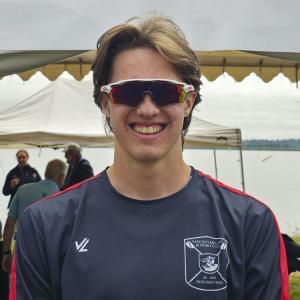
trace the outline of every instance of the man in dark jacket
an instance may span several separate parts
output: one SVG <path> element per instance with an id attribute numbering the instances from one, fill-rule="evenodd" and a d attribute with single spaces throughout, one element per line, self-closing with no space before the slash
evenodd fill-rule
<path id="1" fill-rule="evenodd" d="M 70 143 L 65 147 L 64 151 L 65 153 L 65 157 L 69 166 L 67 174 L 64 185 L 61 190 L 63 190 L 75 184 L 93 176 L 93 170 L 88 160 L 82 158 L 80 145 L 76 143 Z"/>
<path id="2" fill-rule="evenodd" d="M 14 168 L 10 170 L 6 177 L 5 183 L 3 187 L 3 194 L 6 196 L 10 195 L 10 198 L 8 208 L 17 190 L 21 185 L 28 183 L 36 182 L 42 180 L 37 170 L 28 164 L 29 155 L 26 150 L 20 150 L 16 153 L 16 157 L 18 161 L 18 165 Z"/>
<path id="3" fill-rule="evenodd" d="M 282 234 L 282 235 L 286 250 L 287 261 L 288 265 L 288 272 L 289 274 L 293 272 L 300 271 L 300 245 L 295 242 L 291 237 L 286 234 Z"/>

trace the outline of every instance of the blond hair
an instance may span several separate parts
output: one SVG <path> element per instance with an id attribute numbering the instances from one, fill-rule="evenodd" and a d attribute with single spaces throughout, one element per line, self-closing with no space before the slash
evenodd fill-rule
<path id="1" fill-rule="evenodd" d="M 46 167 L 45 174 L 45 178 L 50 180 L 55 181 L 61 176 L 66 174 L 66 171 L 67 167 L 65 162 L 59 159 L 55 159 L 50 161 L 49 161 Z"/>
<path id="2" fill-rule="evenodd" d="M 141 47 L 148 47 L 155 50 L 159 53 L 171 64 L 183 81 L 194 86 L 197 94 L 191 113 L 184 120 L 182 132 L 182 137 L 186 136 L 192 115 L 192 111 L 197 104 L 202 100 L 199 93 L 201 84 L 200 75 L 200 69 L 199 62 L 195 53 L 190 47 L 181 29 L 169 18 L 158 15 L 149 15 L 142 17 L 135 17 L 123 24 L 118 25 L 105 32 L 99 39 L 97 43 L 97 55 L 92 65 L 94 88 L 94 99 L 97 105 L 101 108 L 100 93 L 101 86 L 109 83 L 111 77 L 112 65 L 115 58 L 119 53 L 125 50 Z M 109 119 L 107 119 L 110 129 Z"/>

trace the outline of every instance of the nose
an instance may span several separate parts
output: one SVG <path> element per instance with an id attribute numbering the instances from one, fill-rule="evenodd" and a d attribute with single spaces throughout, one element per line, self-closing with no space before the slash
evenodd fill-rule
<path id="1" fill-rule="evenodd" d="M 160 111 L 158 106 L 157 106 L 153 100 L 152 96 L 148 93 L 147 93 L 143 95 L 143 99 L 141 103 L 137 106 L 137 114 L 147 118 L 151 118 L 156 115 L 159 114 Z"/>

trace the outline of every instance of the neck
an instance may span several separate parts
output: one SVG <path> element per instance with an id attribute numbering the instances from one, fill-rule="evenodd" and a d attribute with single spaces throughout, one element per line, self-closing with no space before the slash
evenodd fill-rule
<path id="1" fill-rule="evenodd" d="M 162 198 L 174 194 L 183 188 L 189 182 L 191 169 L 183 160 L 181 151 L 179 158 L 177 154 L 176 159 L 172 158 L 164 159 L 160 161 L 148 163 L 138 162 L 134 160 L 124 159 L 124 155 L 120 160 L 115 157 L 113 165 L 108 169 L 107 173 L 110 181 L 114 188 L 120 193 L 128 197 L 141 200 L 150 200 Z"/>

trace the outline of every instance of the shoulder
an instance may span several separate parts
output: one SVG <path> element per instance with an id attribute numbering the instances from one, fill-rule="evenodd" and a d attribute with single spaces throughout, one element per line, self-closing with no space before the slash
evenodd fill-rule
<path id="1" fill-rule="evenodd" d="M 280 235 L 280 229 L 276 217 L 269 206 L 254 197 L 214 179 L 202 172 L 198 171 L 198 177 L 199 181 L 198 185 L 201 190 L 203 197 L 206 197 L 213 207 L 215 216 L 221 218 L 226 227 L 230 229 L 235 228 L 235 234 L 237 234 L 236 228 L 239 228 L 243 238 L 249 249 L 253 247 L 248 245 L 258 243 L 259 243 L 259 238 L 264 239 L 267 235 L 272 237 L 273 243 L 277 248 Z"/>
<path id="2" fill-rule="evenodd" d="M 16 193 L 16 195 L 20 195 L 25 193 L 31 190 L 33 190 L 37 187 L 36 183 L 27 183 L 22 185 L 18 188 L 18 189 Z"/>
<path id="3" fill-rule="evenodd" d="M 54 188 L 57 189 L 58 192 L 58 186 L 54 181 L 47 179 L 43 179 L 45 180 L 42 180 L 38 182 L 35 183 L 38 184 L 41 186 L 52 189 Z"/>
<path id="4" fill-rule="evenodd" d="M 35 185 L 32 187 L 33 184 L 29 183 L 30 184 L 25 184 L 20 186 L 16 192 L 12 200 L 10 207 L 14 207 L 13 206 L 21 201 L 30 194 L 35 189 Z"/>
<path id="5" fill-rule="evenodd" d="M 27 187 L 28 185 L 28 189 L 32 190 L 45 191 L 49 191 L 49 192 L 53 191 L 53 193 L 56 192 L 60 191 L 59 190 L 58 186 L 53 182 L 50 180 L 45 179 L 32 183 L 26 184 Z"/>
<path id="6" fill-rule="evenodd" d="M 76 168 L 78 172 L 86 172 L 90 173 L 93 172 L 92 167 L 90 163 L 87 159 L 83 159 L 83 157 L 79 162 Z"/>
<path id="7" fill-rule="evenodd" d="M 38 171 L 36 169 L 29 165 L 28 165 L 25 167 L 33 173 L 38 173 Z"/>
<path id="8" fill-rule="evenodd" d="M 21 221 L 23 230 L 23 232 L 30 230 L 35 234 L 40 234 L 37 232 L 43 232 L 43 236 L 47 237 L 48 243 L 50 240 L 54 243 L 61 241 L 62 236 L 64 236 L 66 242 L 69 237 L 73 227 L 77 224 L 81 224 L 86 218 L 89 218 L 89 213 L 86 212 L 97 203 L 99 203 L 99 190 L 101 187 L 102 176 L 96 176 L 77 184 L 76 184 L 63 191 L 55 193 L 37 202 L 26 208 L 22 215 Z"/>
<path id="9" fill-rule="evenodd" d="M 84 181 L 74 185 L 62 191 L 53 194 L 35 203 L 26 209 L 32 215 L 41 217 L 45 219 L 52 219 L 57 217 L 55 216 L 69 215 L 76 212 L 79 206 L 81 206 L 84 202 L 88 200 L 90 194 L 93 194 L 95 189 L 96 191 L 99 186 L 100 177 L 101 173 Z"/>
<path id="10" fill-rule="evenodd" d="M 196 171 L 198 172 L 199 179 L 201 182 L 201 186 L 205 194 L 209 195 L 211 199 L 215 199 L 222 207 L 226 206 L 230 210 L 235 210 L 237 213 L 242 214 L 263 215 L 268 212 L 271 212 L 270 208 L 266 204 L 252 196 L 244 192 L 229 186 L 220 181 L 216 180 L 210 176 L 200 171 Z"/>
<path id="11" fill-rule="evenodd" d="M 77 165 L 82 166 L 90 166 L 90 162 L 86 159 L 82 158 L 79 162 L 79 164 Z"/>
<path id="12" fill-rule="evenodd" d="M 8 177 L 14 175 L 17 171 L 18 173 L 18 164 L 17 166 L 10 170 L 7 175 Z"/>

